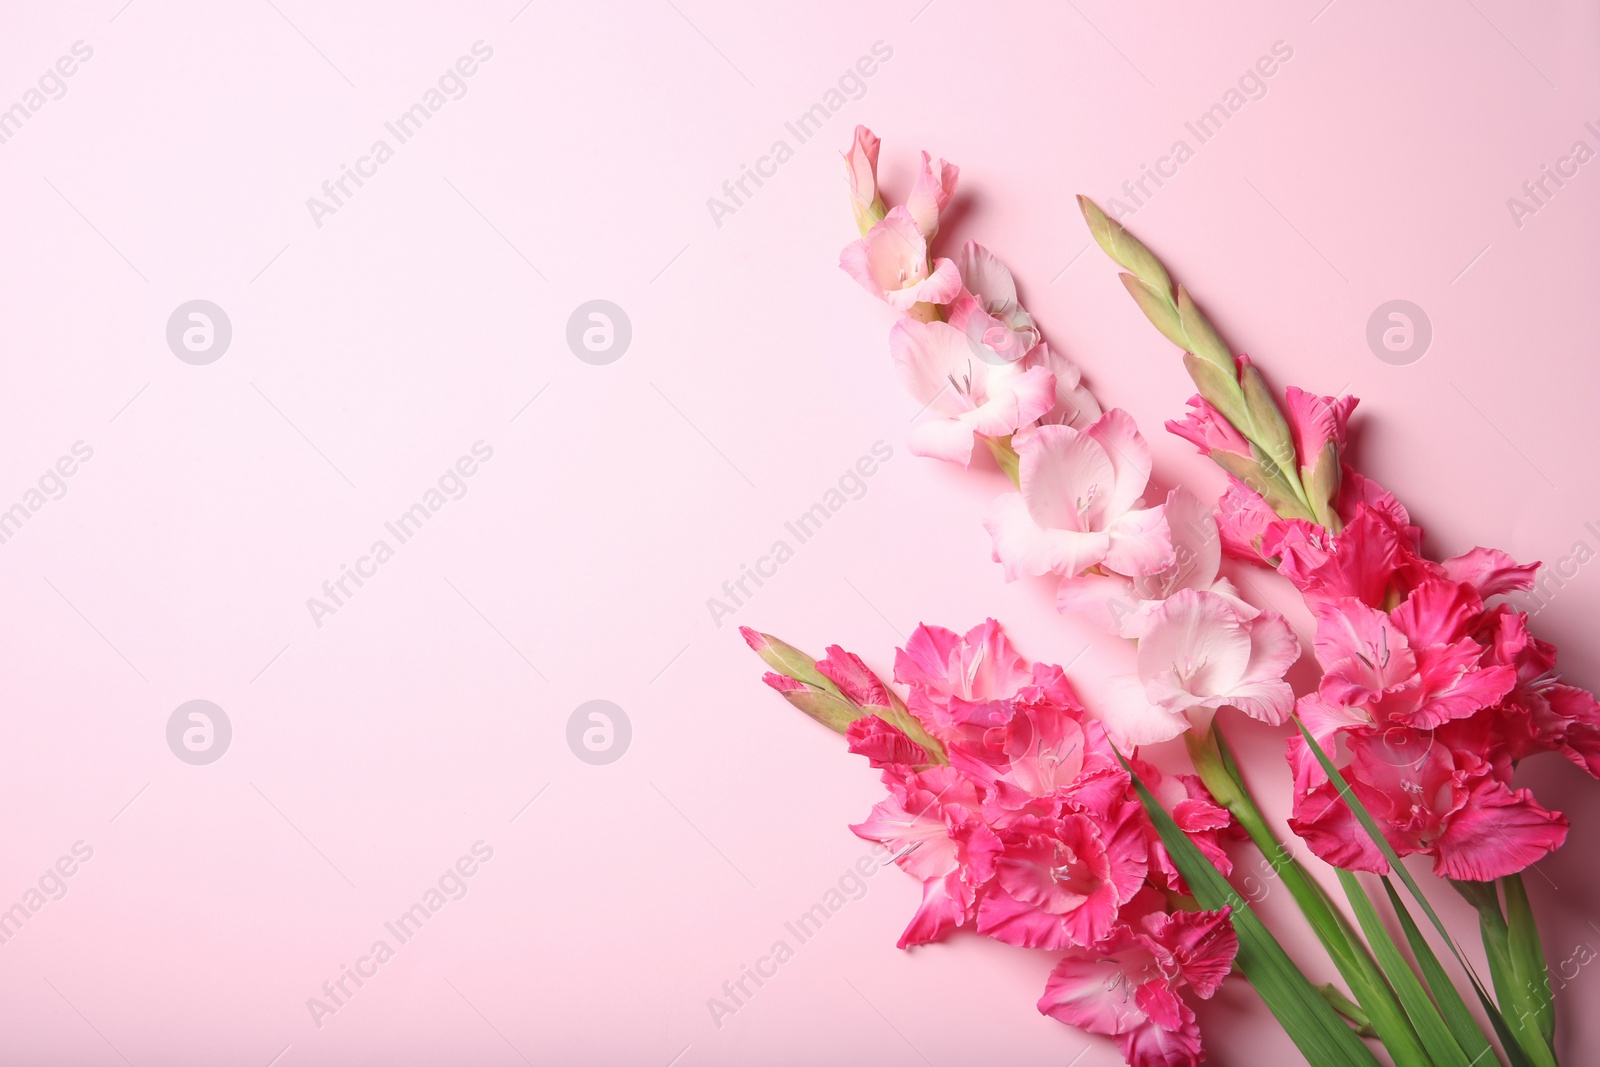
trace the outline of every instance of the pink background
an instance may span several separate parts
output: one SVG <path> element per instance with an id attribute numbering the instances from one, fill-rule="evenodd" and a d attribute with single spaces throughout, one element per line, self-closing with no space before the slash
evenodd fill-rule
<path id="1" fill-rule="evenodd" d="M 915 409 L 893 378 L 884 341 L 890 316 L 835 268 L 852 231 L 837 154 L 860 121 L 884 135 L 884 180 L 902 192 L 919 147 L 959 163 L 965 192 L 947 240 L 982 239 L 1011 265 L 1047 337 L 1081 364 L 1102 400 L 1131 410 L 1155 443 L 1158 480 L 1216 490 L 1221 476 L 1159 427 L 1190 393 L 1173 350 L 1142 321 L 1086 235 L 1070 194 L 1113 197 L 1280 40 L 1294 56 L 1130 221 L 1276 381 L 1362 396 L 1361 463 L 1410 503 L 1439 555 L 1486 543 L 1547 562 L 1599 543 L 1592 306 L 1599 278 L 1600 162 L 1589 164 L 1519 229 L 1505 202 L 1599 122 L 1600 18 L 1587 3 L 1307 1 L 1199 5 L 730 2 L 315 4 L 300 0 L 100 0 L 9 9 L 0 32 L 0 109 L 81 39 L 94 55 L 0 150 L 1 509 L 81 439 L 94 455 L 0 550 L 1 909 L 81 840 L 94 854 L 0 951 L 0 1062 L 89 1064 L 628 1063 L 1114 1064 L 1115 1051 L 1034 1011 L 1052 957 L 968 937 L 908 954 L 893 949 L 918 887 L 886 870 L 719 1028 L 706 1005 L 867 851 L 848 831 L 880 791 L 867 769 L 765 690 L 732 624 L 752 624 L 816 651 L 837 640 L 887 671 L 895 643 L 921 619 L 962 628 L 994 614 L 1029 656 L 1068 662 L 1088 694 L 1128 661 L 1127 648 L 1055 615 L 1044 583 L 1003 584 L 978 518 L 1004 479 L 911 458 L 902 443 Z M 1600 793 L 1557 756 L 1521 772 L 1574 821 L 1569 845 L 1527 877 L 1554 962 L 1599 939 L 1592 888 Z M 305 604 L 480 439 L 494 459 L 320 629 Z M 494 50 L 466 87 L 319 229 L 305 205 L 479 39 Z M 494 857 L 320 1029 L 305 1004 L 480 839 Z M 895 455 L 732 619 L 715 626 L 706 605 L 880 439 Z M 1596 575 L 1581 567 L 1537 618 L 1576 682 L 1600 685 Z M 1292 1062 L 1294 1053 L 1242 983 L 1203 1011 L 1215 1063 Z M 216 301 L 232 319 L 232 348 L 208 367 L 179 362 L 163 338 L 171 310 L 193 297 Z M 174 758 L 163 733 L 173 708 L 198 697 L 225 708 L 235 736 L 221 761 L 197 768 Z M 1394 297 L 1425 308 L 1435 340 L 1419 363 L 1381 363 L 1363 339 L 1369 313 Z M 634 340 L 615 364 L 581 363 L 564 341 L 572 309 L 600 297 L 626 309 Z M 565 743 L 571 710 L 599 697 L 626 709 L 634 740 L 617 763 L 588 766 Z M 894 53 L 808 144 L 784 129 L 880 40 Z M 1562 1045 L 1573 1063 L 1600 1039 L 1600 973 L 1586 968 L 1560 994 Z M 718 226 L 705 202 L 782 138 L 794 156 Z M 1280 731 L 1237 727 L 1266 799 L 1281 811 Z M 1476 944 L 1465 910 L 1440 890 L 1450 920 Z M 1287 608 L 1287 589 L 1256 576 L 1256 592 Z M 1263 908 L 1297 930 L 1279 892 Z"/>

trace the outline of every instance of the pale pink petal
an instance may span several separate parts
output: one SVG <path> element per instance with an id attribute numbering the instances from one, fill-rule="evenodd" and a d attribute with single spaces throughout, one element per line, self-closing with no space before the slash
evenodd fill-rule
<path id="1" fill-rule="evenodd" d="M 1259 681 L 1240 683 L 1231 689 L 1220 701 L 1257 720 L 1276 726 L 1286 721 L 1295 708 L 1295 695 L 1291 686 L 1280 679 L 1264 679 Z"/>
<path id="2" fill-rule="evenodd" d="M 1128 636 L 1124 629 L 1130 618 L 1138 614 L 1142 601 L 1134 593 L 1134 581 L 1119 574 L 1084 574 L 1079 576 L 1063 578 L 1057 590 L 1057 608 L 1061 613 L 1074 615 L 1089 622 L 1107 633 Z"/>
<path id="3" fill-rule="evenodd" d="M 1003 263 L 986 248 L 974 241 L 969 241 L 963 246 L 958 262 L 959 270 L 967 289 L 987 307 L 1016 302 L 1018 297 L 1013 277 Z"/>
<path id="4" fill-rule="evenodd" d="M 1106 560 L 1107 566 L 1121 574 L 1136 576 L 1153 574 L 1172 566 L 1176 559 L 1164 504 L 1151 508 L 1126 512 L 1106 529 L 1110 539 Z"/>
<path id="5" fill-rule="evenodd" d="M 934 259 L 932 274 L 915 285 L 890 294 L 888 302 L 899 310 L 908 310 L 917 303 L 943 304 L 954 298 L 960 291 L 959 274 L 953 262 L 947 258 Z"/>
<path id="6" fill-rule="evenodd" d="M 1055 376 L 1055 403 L 1040 419 L 1041 424 L 1057 424 L 1083 429 L 1101 417 L 1103 413 L 1098 401 L 1082 383 L 1081 370 L 1068 358 L 1058 353 L 1047 344 L 1040 342 L 1025 357 L 1025 365 L 1044 367 Z M 1013 438 L 1013 446 L 1019 448 L 1034 429 L 1026 426 Z"/>
<path id="7" fill-rule="evenodd" d="M 1039 428 L 1019 454 L 1019 480 L 1022 495 L 1037 523 L 1051 529 L 1084 531 L 1095 529 L 1092 519 L 1104 511 L 1103 499 L 1114 491 L 1116 476 L 1114 463 L 1103 447 L 1086 433 L 1063 426 L 1047 426 Z"/>
<path id="8" fill-rule="evenodd" d="M 1105 728 L 1119 747 L 1124 749 L 1158 743 L 1174 738 L 1188 730 L 1191 724 L 1182 711 L 1171 711 L 1154 704 L 1146 697 L 1144 684 L 1136 674 L 1114 676 L 1108 681 L 1098 711 Z"/>
<path id="9" fill-rule="evenodd" d="M 993 541 L 993 559 L 1003 564 L 1008 581 L 1027 575 L 1058 574 L 1075 575 L 1103 560 L 1110 545 L 1109 534 L 1043 529 L 1034 520 L 1020 493 L 1006 493 L 994 502 L 984 523 Z"/>
<path id="10" fill-rule="evenodd" d="M 942 159 L 934 160 L 923 151 L 921 168 L 907 199 L 906 208 L 923 235 L 930 239 L 938 231 L 939 217 L 954 194 L 960 169 Z"/>
<path id="11" fill-rule="evenodd" d="M 964 417 L 978 433 L 997 438 L 1007 436 L 1019 427 L 1032 421 L 1048 410 L 1054 401 L 1054 380 L 1050 372 L 1041 367 L 1020 369 L 1010 366 L 991 369 L 984 378 L 985 401 Z"/>
<path id="12" fill-rule="evenodd" d="M 1137 656 L 1138 672 L 1150 700 L 1174 712 L 1195 706 L 1217 706 L 1217 698 L 1227 693 L 1244 676 L 1252 655 L 1250 634 L 1244 621 L 1221 599 L 1195 590 L 1183 590 L 1164 602 L 1140 642 Z"/>
<path id="13" fill-rule="evenodd" d="M 929 418 L 913 424 L 907 435 L 907 447 L 913 455 L 955 463 L 964 467 L 970 465 L 976 441 L 973 430 L 967 422 L 953 418 Z"/>
<path id="14" fill-rule="evenodd" d="M 1115 516 L 1136 505 L 1146 488 L 1152 465 L 1150 449 L 1130 414 L 1120 409 L 1111 409 L 1087 428 L 1085 433 L 1101 445 L 1110 459 L 1115 471 L 1115 485 L 1103 499 L 1103 509 Z"/>

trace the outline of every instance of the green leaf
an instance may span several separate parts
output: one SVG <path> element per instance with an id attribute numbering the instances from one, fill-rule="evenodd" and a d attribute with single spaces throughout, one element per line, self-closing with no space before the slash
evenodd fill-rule
<path id="1" fill-rule="evenodd" d="M 1172 283 L 1164 267 L 1149 249 L 1117 222 L 1109 217 L 1089 198 L 1079 195 L 1077 199 L 1092 236 L 1107 255 L 1115 262 L 1136 276 L 1147 285 L 1166 295 L 1169 302 L 1172 289 Z"/>
<path id="2" fill-rule="evenodd" d="M 1237 963 L 1311 1067 L 1374 1067 L 1379 1062 L 1294 963 L 1249 906 L 1177 825 L 1136 775 L 1133 783 L 1173 862 L 1183 876 L 1199 904 L 1206 909 L 1231 908 L 1231 920 L 1239 941 Z"/>
<path id="3" fill-rule="evenodd" d="M 1513 874 L 1499 880 L 1505 896 L 1509 956 L 1518 981 L 1518 1001 L 1529 1009 L 1546 1044 L 1552 1046 L 1555 1023 L 1553 997 L 1549 985 L 1549 976 L 1534 915 L 1520 874 Z"/>
<path id="4" fill-rule="evenodd" d="M 1391 904 L 1430 991 L 1458 1044 L 1474 1065 L 1490 1065 L 1496 1062 L 1490 1044 L 1430 945 L 1424 937 L 1389 878 L 1385 875 L 1382 880 Z"/>
<path id="5" fill-rule="evenodd" d="M 1383 924 L 1369 895 L 1351 872 L 1339 869 L 1337 875 L 1377 961 L 1400 1000 L 1409 1019 L 1437 1067 L 1473 1067 L 1470 1060 Z"/>
<path id="6" fill-rule="evenodd" d="M 1376 823 L 1322 747 L 1297 716 L 1295 722 L 1308 746 L 1330 780 L 1396 874 L 1401 880 L 1466 973 L 1475 993 L 1494 1027 L 1507 1057 L 1514 1067 L 1556 1067 L 1554 1055 L 1546 1048 L 1542 1057 L 1522 1045 L 1477 974 L 1410 873 L 1381 832 Z"/>
<path id="7" fill-rule="evenodd" d="M 1191 732 L 1184 735 L 1195 767 L 1213 797 L 1227 808 L 1271 863 L 1272 869 L 1299 907 L 1364 1011 L 1364 1019 L 1401 1067 L 1431 1063 L 1394 993 L 1359 936 L 1323 890 L 1277 839 L 1245 787 L 1220 727 L 1215 721 L 1203 737 Z"/>

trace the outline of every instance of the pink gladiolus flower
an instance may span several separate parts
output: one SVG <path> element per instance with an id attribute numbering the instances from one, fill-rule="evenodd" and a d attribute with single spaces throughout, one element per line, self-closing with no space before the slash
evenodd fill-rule
<path id="1" fill-rule="evenodd" d="M 1234 558 L 1260 563 L 1266 556 L 1262 546 L 1270 528 L 1280 520 L 1264 499 L 1235 478 L 1230 477 L 1228 486 L 1217 504 L 1216 519 L 1224 552 Z"/>
<path id="2" fill-rule="evenodd" d="M 915 774 L 884 773 L 892 796 L 876 805 L 867 820 L 850 828 L 863 839 L 883 843 L 897 853 L 896 864 L 924 883 L 923 901 L 897 944 L 901 948 L 927 943 L 973 919 L 977 890 L 993 876 L 993 861 L 1000 848 L 997 836 L 980 820 L 977 788 L 950 767 L 937 766 Z"/>
<path id="3" fill-rule="evenodd" d="M 857 125 L 851 148 L 844 156 L 849 182 L 851 204 L 859 230 L 865 235 L 886 214 L 877 186 L 877 169 L 880 141 L 866 126 Z"/>
<path id="4" fill-rule="evenodd" d="M 1528 790 L 1512 788 L 1496 775 L 1494 767 L 1466 747 L 1447 744 L 1440 738 L 1395 727 L 1389 731 L 1348 734 L 1352 762 L 1341 771 L 1399 856 L 1425 852 L 1433 858 L 1436 875 L 1459 880 L 1486 881 L 1519 872 L 1560 846 L 1567 833 L 1567 819 L 1540 806 Z M 1319 857 L 1339 867 L 1387 873 L 1388 865 L 1329 780 L 1310 788 L 1297 788 L 1291 827 Z M 1291 763 L 1304 764 L 1303 739 L 1290 739 Z"/>
<path id="5" fill-rule="evenodd" d="M 1091 944 L 1109 934 L 1121 905 L 1134 898 L 1149 873 L 1140 802 L 1126 795 L 1125 774 L 1111 797 L 1089 793 L 1090 805 L 1080 806 L 1075 799 L 1061 798 L 1057 813 L 1020 816 L 1006 829 L 1002 851 L 994 858 L 995 881 L 978 905 L 977 932 L 1020 947 L 1055 949 Z"/>
<path id="6" fill-rule="evenodd" d="M 1383 613 L 1351 597 L 1316 602 L 1318 622 L 1315 650 L 1324 670 L 1318 693 L 1329 705 L 1360 708 L 1380 728 L 1397 725 L 1427 729 L 1496 704 L 1517 682 L 1514 668 L 1502 665 L 1479 666 L 1486 649 L 1469 635 L 1483 606 L 1470 586 L 1432 578 L 1417 587 L 1393 613 Z"/>
<path id="7" fill-rule="evenodd" d="M 930 272 L 927 241 L 905 206 L 895 206 L 860 239 L 846 246 L 840 257 L 840 267 L 869 292 L 903 312 L 920 303 L 945 304 L 960 291 L 960 276 L 952 260 L 942 258 L 935 261 Z"/>
<path id="8" fill-rule="evenodd" d="M 1000 361 L 1013 362 L 1030 353 L 1040 341 L 1040 334 L 1031 317 L 1019 304 L 1013 278 L 1005 266 L 989 250 L 970 240 L 963 248 L 957 263 L 964 287 L 949 309 L 948 322 L 973 340 L 989 348 Z"/>
<path id="9" fill-rule="evenodd" d="M 1120 925 L 1107 939 L 1091 948 L 1074 951 L 1054 967 L 1038 1005 L 1041 1013 L 1091 1033 L 1113 1036 L 1129 1067 L 1197 1067 L 1203 1059 L 1199 1029 L 1193 1011 L 1178 995 L 1187 986 L 1203 999 L 1214 995 L 1229 972 L 1239 946 L 1226 909 L 1212 912 L 1151 913 L 1138 925 Z"/>
<path id="10" fill-rule="evenodd" d="M 1175 557 L 1163 505 L 1145 509 L 1142 499 L 1151 467 L 1149 448 L 1128 413 L 1114 408 L 1082 432 L 1066 426 L 1040 426 L 1019 450 L 1020 492 L 1006 494 L 997 500 L 984 524 L 993 539 L 993 558 L 1004 565 L 1007 579 L 1052 573 L 1070 578 L 1099 563 L 1125 575 L 1150 575 L 1173 564 Z"/>
<path id="11" fill-rule="evenodd" d="M 1043 367 L 1055 376 L 1055 403 L 1036 423 L 1020 428 L 1012 437 L 1013 448 L 1021 449 L 1030 437 L 1040 425 L 1062 425 L 1081 429 L 1101 418 L 1103 412 L 1096 398 L 1082 383 L 1082 373 L 1075 363 L 1056 352 L 1046 342 L 1041 342 L 1024 357 L 1024 367 Z"/>
<path id="12" fill-rule="evenodd" d="M 947 323 L 903 319 L 891 329 L 890 346 L 900 376 L 914 399 L 925 405 L 931 416 L 913 425 L 908 444 L 912 453 L 969 465 L 977 434 L 1002 438 L 1047 412 L 1055 401 L 1054 377 L 1044 368 L 990 363 L 985 350 Z"/>
<path id="13" fill-rule="evenodd" d="M 1294 693 L 1282 676 L 1301 654 L 1298 640 L 1282 616 L 1241 610 L 1237 603 L 1212 592 L 1184 589 L 1157 606 L 1139 641 L 1136 664 L 1145 707 L 1124 700 L 1114 701 L 1105 718 L 1110 731 L 1130 744 L 1147 744 L 1175 737 L 1192 726 L 1191 714 L 1208 723 L 1208 713 L 1227 705 L 1272 725 L 1283 723 L 1294 708 Z"/>
<path id="14" fill-rule="evenodd" d="M 924 150 L 920 170 L 908 197 L 906 206 L 911 217 L 928 242 L 937 234 L 941 214 L 954 194 L 960 169 L 942 159 L 935 161 Z"/>
<path id="15" fill-rule="evenodd" d="M 1351 597 L 1380 609 L 1394 597 L 1403 596 L 1423 580 L 1444 573 L 1439 565 L 1421 557 L 1409 529 L 1401 524 L 1394 515 L 1363 503 L 1358 505 L 1352 518 L 1341 532 L 1331 536 L 1325 528 L 1300 520 L 1273 523 L 1262 543 L 1262 555 L 1280 557 L 1279 569 L 1313 605 L 1318 600 Z"/>
<path id="16" fill-rule="evenodd" d="M 935 722 L 949 718 L 951 705 L 969 705 L 1007 699 L 1032 680 L 1033 674 L 1024 658 L 1013 648 L 997 622 L 991 618 L 962 635 L 942 627 L 920 624 L 902 649 L 897 650 L 894 673 L 895 681 L 912 686 L 912 705 L 919 715 L 930 709 Z"/>
<path id="17" fill-rule="evenodd" d="M 1149 575 L 1130 577 L 1115 573 L 1089 574 L 1063 580 L 1058 590 L 1057 606 L 1059 611 L 1084 618 L 1107 632 L 1134 639 L 1141 636 L 1161 602 L 1186 588 L 1214 592 L 1234 604 L 1243 613 L 1254 616 L 1256 610 L 1240 599 L 1229 581 L 1218 578 L 1221 550 L 1217 523 L 1211 512 L 1192 492 L 1181 486 L 1170 493 L 1164 508 L 1174 551 L 1174 560 L 1167 568 Z"/>

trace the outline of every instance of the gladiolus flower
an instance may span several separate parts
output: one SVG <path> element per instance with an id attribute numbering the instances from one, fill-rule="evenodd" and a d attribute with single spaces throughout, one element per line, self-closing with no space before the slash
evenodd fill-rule
<path id="1" fill-rule="evenodd" d="M 965 289 L 955 299 L 948 312 L 948 322 L 971 338 L 991 350 L 998 361 L 1013 362 L 1028 354 L 1040 343 L 1040 335 L 1031 317 L 1020 305 L 1012 276 L 1000 260 L 977 242 L 969 241 L 963 248 L 957 263 Z"/>
<path id="2" fill-rule="evenodd" d="M 1197 1067 L 1203 1059 L 1200 1035 L 1194 1012 L 1178 995 L 1186 987 L 1205 1000 L 1214 995 L 1229 972 L 1239 946 L 1227 910 L 1203 912 L 1152 913 L 1137 925 L 1120 925 L 1103 943 L 1068 954 L 1053 970 L 1038 1005 L 1040 1012 L 1084 1031 L 1113 1037 L 1129 1067 Z"/>
<path id="3" fill-rule="evenodd" d="M 1255 610 L 1239 598 L 1230 582 L 1218 577 L 1221 549 L 1217 523 L 1209 509 L 1187 488 L 1180 487 L 1171 491 L 1164 508 L 1174 551 L 1173 563 L 1161 571 L 1131 578 L 1117 573 L 1087 574 L 1061 581 L 1056 605 L 1061 612 L 1084 618 L 1107 632 L 1136 639 L 1143 633 L 1156 609 L 1168 598 L 1185 589 L 1212 591 L 1234 604 L 1243 613 L 1253 615 Z"/>
<path id="4" fill-rule="evenodd" d="M 948 323 L 903 319 L 891 329 L 890 346 L 899 374 L 914 398 L 925 406 L 931 416 L 913 425 L 908 443 L 912 453 L 968 465 L 978 433 L 992 438 L 1004 437 L 1047 412 L 1056 400 L 1053 375 L 1042 368 L 992 364 L 984 358 L 982 349 Z"/>
<path id="5" fill-rule="evenodd" d="M 846 246 L 840 256 L 840 266 L 866 290 L 903 312 L 920 303 L 945 304 L 960 291 L 961 282 L 956 266 L 950 259 L 941 258 L 934 262 L 930 271 L 927 241 L 905 206 L 896 206 L 862 238 Z"/>
<path id="6" fill-rule="evenodd" d="M 1240 609 L 1237 604 L 1213 592 L 1182 590 L 1154 609 L 1140 637 L 1136 663 L 1138 689 L 1129 683 L 1109 704 L 1105 719 L 1114 736 L 1130 744 L 1146 744 L 1171 739 L 1194 725 L 1207 726 L 1210 712 L 1227 705 L 1274 726 L 1283 722 L 1294 708 L 1294 693 L 1282 676 L 1300 655 L 1299 642 L 1282 616 Z"/>
<path id="7" fill-rule="evenodd" d="M 1019 492 L 1006 494 L 997 500 L 984 524 L 993 539 L 993 558 L 1004 565 L 1007 579 L 1051 573 L 1071 578 L 1100 563 L 1124 575 L 1149 575 L 1170 566 L 1175 558 L 1163 505 L 1144 509 L 1142 500 L 1151 468 L 1149 448 L 1127 413 L 1114 408 L 1082 432 L 1066 426 L 1040 426 L 1019 450 Z"/>

